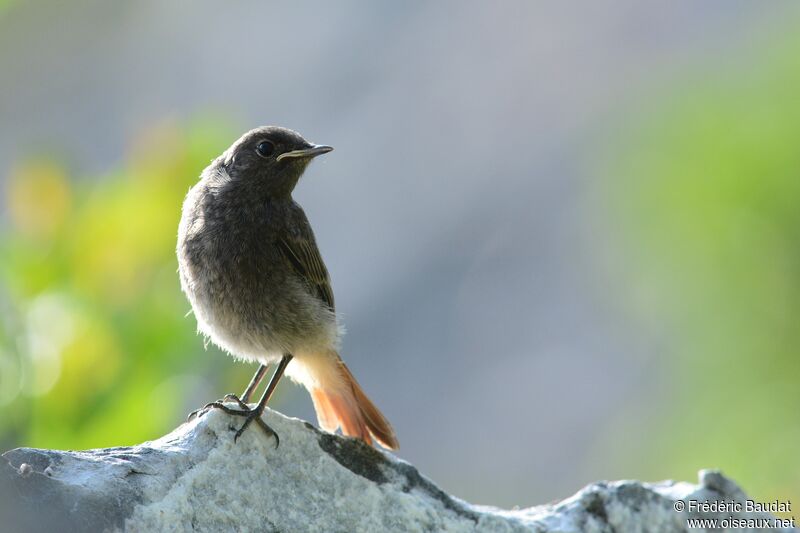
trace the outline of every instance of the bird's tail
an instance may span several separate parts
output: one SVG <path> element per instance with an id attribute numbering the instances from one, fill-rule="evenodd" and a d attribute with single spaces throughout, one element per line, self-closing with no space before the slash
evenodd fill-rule
<path id="1" fill-rule="evenodd" d="M 343 434 L 361 439 L 371 445 L 373 439 L 388 449 L 397 449 L 400 445 L 390 423 L 366 395 L 341 358 L 336 353 L 334 358 L 326 358 L 326 368 L 306 369 L 314 374 L 313 383 L 309 383 L 309 388 L 320 426 L 331 433 L 341 426 Z"/>

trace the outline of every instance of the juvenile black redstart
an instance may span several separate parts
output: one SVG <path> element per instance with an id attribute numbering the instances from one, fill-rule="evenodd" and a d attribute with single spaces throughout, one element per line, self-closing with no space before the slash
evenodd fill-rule
<path id="1" fill-rule="evenodd" d="M 372 444 L 372 439 L 392 450 L 399 444 L 390 423 L 367 397 L 338 354 L 341 329 L 337 319 L 329 276 L 316 244 L 312 228 L 302 208 L 292 199 L 292 191 L 313 157 L 332 151 L 332 147 L 311 144 L 295 131 L 270 125 L 249 131 L 209 165 L 185 197 L 179 229 L 177 249 L 181 285 L 192 306 L 201 333 L 236 358 L 261 364 L 241 397 L 230 394 L 222 400 L 209 403 L 205 408 L 219 408 L 230 414 L 246 417 L 235 436 L 236 440 L 254 419 L 268 434 L 278 436 L 260 417 L 283 372 L 309 390 L 321 427 L 332 432 L 341 427 L 343 433 Z M 278 365 L 257 406 L 251 409 L 247 403 L 271 364 Z M 239 409 L 230 408 L 224 401 L 238 402 Z"/>

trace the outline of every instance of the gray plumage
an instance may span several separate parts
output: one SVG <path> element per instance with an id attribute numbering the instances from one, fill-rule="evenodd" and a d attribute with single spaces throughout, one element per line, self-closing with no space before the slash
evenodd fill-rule
<path id="1" fill-rule="evenodd" d="M 397 448 L 397 440 L 389 423 L 366 396 L 338 355 L 340 332 L 329 275 L 318 250 L 312 228 L 303 210 L 292 198 L 291 193 L 312 158 L 330 151 L 330 147 L 313 145 L 292 130 L 272 126 L 258 128 L 246 133 L 203 171 L 199 181 L 186 195 L 179 229 L 177 250 L 181 286 L 191 303 L 200 331 L 216 344 L 236 357 L 265 365 L 276 362 L 288 355 L 286 374 L 304 385 L 311 392 L 321 425 L 330 431 L 342 426 L 344 433 L 371 442 L 371 436 L 387 447 Z"/>
<path id="2" fill-rule="evenodd" d="M 313 147 L 295 132 L 275 127 L 257 129 L 249 132 L 204 170 L 199 181 L 187 195 L 179 228 L 178 253 L 181 284 L 193 307 L 200 330 L 219 346 L 242 358 L 255 360 L 276 359 L 286 352 L 293 353 L 322 345 L 337 345 L 338 336 L 332 292 L 327 271 L 319 253 L 311 226 L 303 210 L 291 197 L 291 191 L 311 159 L 299 158 L 274 163 L 262 160 L 254 148 L 266 135 L 275 145 L 275 150 L 284 152 Z M 269 174 L 269 170 L 281 166 L 281 173 Z"/>

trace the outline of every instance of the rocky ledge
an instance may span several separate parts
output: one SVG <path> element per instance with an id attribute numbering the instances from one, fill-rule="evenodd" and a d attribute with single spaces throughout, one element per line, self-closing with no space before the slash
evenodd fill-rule
<path id="1" fill-rule="evenodd" d="M 21 448 L 4 453 L 0 462 L 0 514 L 3 532 L 66 531 L 316 531 L 341 532 L 412 531 L 661 532 L 698 531 L 686 521 L 693 518 L 751 520 L 738 523 L 763 531 L 781 531 L 772 515 L 731 510 L 732 504 L 716 512 L 689 511 L 690 502 L 745 502 L 747 497 L 735 483 L 716 471 L 701 471 L 699 484 L 668 481 L 653 483 L 622 481 L 592 483 L 564 501 L 517 510 L 506 510 L 470 504 L 448 495 L 406 462 L 356 441 L 319 431 L 310 424 L 267 410 L 266 422 L 280 435 L 280 444 L 253 426 L 234 444 L 233 435 L 239 420 L 216 410 L 181 426 L 162 438 L 135 446 L 79 451 L 63 451 Z M 767 530 L 757 520 L 769 521 Z"/>

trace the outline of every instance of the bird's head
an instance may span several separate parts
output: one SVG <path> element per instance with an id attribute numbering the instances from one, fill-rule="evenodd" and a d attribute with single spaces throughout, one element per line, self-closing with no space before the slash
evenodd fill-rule
<path id="1" fill-rule="evenodd" d="M 274 197 L 290 195 L 309 162 L 315 157 L 332 151 L 332 147 L 310 143 L 295 131 L 277 126 L 265 126 L 251 130 L 243 135 L 217 160 L 217 164 L 222 165 L 232 181 Z"/>

